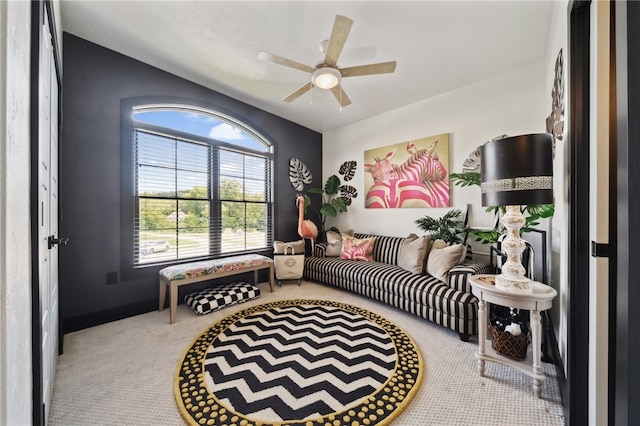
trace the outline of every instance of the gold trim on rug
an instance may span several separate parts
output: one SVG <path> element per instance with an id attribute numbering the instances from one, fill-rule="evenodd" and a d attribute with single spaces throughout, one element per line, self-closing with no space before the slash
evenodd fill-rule
<path id="1" fill-rule="evenodd" d="M 423 360 L 417 345 L 411 336 L 394 323 L 381 316 L 366 309 L 339 302 L 310 299 L 296 299 L 279 301 L 258 305 L 239 311 L 224 318 L 206 330 L 191 343 L 184 353 L 176 370 L 174 381 L 174 393 L 179 411 L 187 423 L 193 425 L 205 425 L 280 426 L 289 425 L 310 426 L 343 425 L 357 426 L 362 425 L 388 425 L 404 410 L 419 389 L 423 376 Z M 339 411 L 315 418 L 274 422 L 248 417 L 227 407 L 212 394 L 207 386 L 204 361 L 210 347 L 218 336 L 234 323 L 250 315 L 271 309 L 298 305 L 327 306 L 338 308 L 349 313 L 359 315 L 382 328 L 393 342 L 396 355 L 395 367 L 386 382 L 358 404 L 349 406 Z"/>

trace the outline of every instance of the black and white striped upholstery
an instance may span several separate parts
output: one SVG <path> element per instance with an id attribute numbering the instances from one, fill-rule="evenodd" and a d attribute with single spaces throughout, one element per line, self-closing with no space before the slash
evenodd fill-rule
<path id="1" fill-rule="evenodd" d="M 477 311 L 477 298 L 471 294 L 466 278 L 472 274 L 490 272 L 490 264 L 467 264 L 455 266 L 450 272 L 447 284 L 427 274 L 423 275 L 413 274 L 398 266 L 397 261 L 403 238 L 362 234 L 355 234 L 355 238 L 362 238 L 376 236 L 373 253 L 374 262 L 354 261 L 331 257 L 306 257 L 304 275 L 306 279 L 324 282 L 364 295 L 399 308 L 466 335 L 477 334 L 478 330 Z M 316 255 L 323 255 L 322 248 L 316 244 Z"/>
<path id="2" fill-rule="evenodd" d="M 466 261 L 464 265 L 459 265 L 450 270 L 448 276 L 448 283 L 451 288 L 467 293 L 471 293 L 471 286 L 467 279 L 468 276 L 478 274 L 490 274 L 494 273 L 494 269 L 491 264 L 485 263 L 473 263 Z"/>
<path id="3" fill-rule="evenodd" d="M 373 250 L 373 257 L 375 261 L 393 265 L 397 265 L 398 258 L 403 239 L 398 237 L 381 236 L 370 234 L 361 234 L 355 233 L 354 237 L 359 239 L 366 238 L 376 237 Z"/>

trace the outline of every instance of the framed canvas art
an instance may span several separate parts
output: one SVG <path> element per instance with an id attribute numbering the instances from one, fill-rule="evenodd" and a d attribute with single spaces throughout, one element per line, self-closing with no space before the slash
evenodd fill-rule
<path id="1" fill-rule="evenodd" d="M 449 155 L 449 134 L 445 133 L 365 151 L 364 156 L 365 179 L 364 184 L 366 193 L 365 208 L 413 208 L 436 207 L 450 207 L 450 186 L 448 173 Z"/>

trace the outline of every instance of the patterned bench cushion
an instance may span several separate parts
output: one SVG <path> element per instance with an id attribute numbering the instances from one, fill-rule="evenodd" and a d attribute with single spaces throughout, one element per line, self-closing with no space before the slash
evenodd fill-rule
<path id="1" fill-rule="evenodd" d="M 273 262 L 273 260 L 265 256 L 254 254 L 248 254 L 246 255 L 241 255 L 224 258 L 175 265 L 167 267 L 159 271 L 159 274 L 164 277 L 167 281 L 174 281 L 217 274 L 217 273 L 244 269 L 261 265 L 267 265 Z"/>
<path id="2" fill-rule="evenodd" d="M 245 282 L 236 282 L 238 283 L 226 284 L 185 295 L 185 303 L 193 309 L 198 314 L 204 314 L 229 306 L 257 298 L 260 296 L 260 291 L 257 287 Z"/>

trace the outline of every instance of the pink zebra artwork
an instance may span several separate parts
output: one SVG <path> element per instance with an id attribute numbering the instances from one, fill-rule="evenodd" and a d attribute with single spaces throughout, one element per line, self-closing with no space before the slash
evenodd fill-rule
<path id="1" fill-rule="evenodd" d="M 365 202 L 365 208 L 450 207 L 450 189 L 447 166 L 449 154 L 448 149 L 448 134 L 435 136 L 393 145 L 365 152 L 365 188 L 367 188 Z"/>

